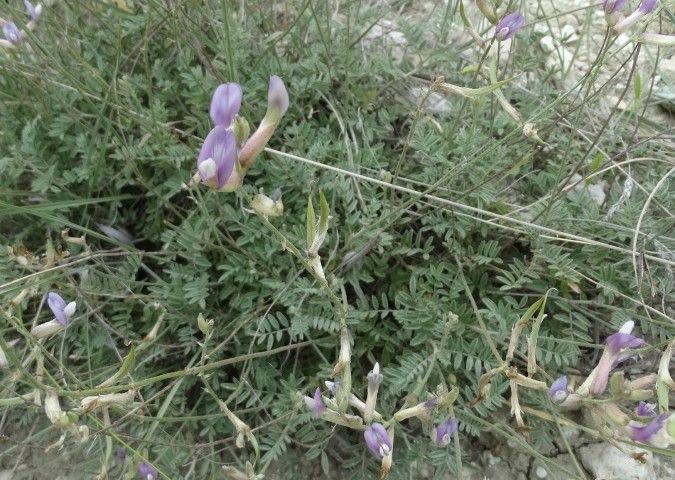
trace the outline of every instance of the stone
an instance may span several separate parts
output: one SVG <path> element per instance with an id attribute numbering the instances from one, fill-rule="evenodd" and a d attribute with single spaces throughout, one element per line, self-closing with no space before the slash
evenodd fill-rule
<path id="1" fill-rule="evenodd" d="M 607 443 L 597 443 L 581 447 L 579 451 L 579 457 L 584 467 L 596 478 L 620 478 L 624 480 L 651 480 L 657 478 L 654 466 L 654 458 L 652 453 L 644 449 L 626 444 L 622 445 L 623 451 Z M 631 454 L 640 454 L 641 461 L 636 460 Z"/>
<path id="2" fill-rule="evenodd" d="M 540 45 L 542 49 L 543 50 L 548 53 L 552 52 L 556 49 L 554 38 L 550 35 L 546 35 L 540 39 Z"/>
<path id="3" fill-rule="evenodd" d="M 562 28 L 560 32 L 560 42 L 566 44 L 575 42 L 578 38 L 575 27 L 569 24 L 565 24 Z"/>

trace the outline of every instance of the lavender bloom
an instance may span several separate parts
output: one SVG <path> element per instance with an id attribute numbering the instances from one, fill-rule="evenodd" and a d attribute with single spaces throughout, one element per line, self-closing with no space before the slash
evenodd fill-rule
<path id="1" fill-rule="evenodd" d="M 642 417 L 652 417 L 656 415 L 655 408 L 656 408 L 656 404 L 647 403 L 641 400 L 635 410 L 635 415 Z"/>
<path id="2" fill-rule="evenodd" d="M 241 106 L 243 94 L 242 87 L 236 83 L 227 83 L 219 86 L 215 91 L 212 98 L 210 109 L 210 115 L 215 125 L 219 125 L 225 127 L 229 127 L 233 122 L 236 115 L 239 111 Z"/>
<path id="3" fill-rule="evenodd" d="M 393 443 L 386 430 L 380 423 L 372 423 L 371 426 L 366 429 L 364 433 L 364 437 L 366 444 L 370 450 L 376 457 L 381 458 L 391 454 L 393 447 Z"/>
<path id="4" fill-rule="evenodd" d="M 495 38 L 499 41 L 503 41 L 511 38 L 516 35 L 517 32 L 521 30 L 525 23 L 525 18 L 520 12 L 513 12 L 504 16 L 497 24 L 495 28 Z"/>
<path id="5" fill-rule="evenodd" d="M 42 5 L 39 5 L 35 6 L 29 1 L 28 0 L 24 0 L 24 4 L 27 11 L 32 22 L 37 22 L 37 21 L 41 14 L 42 9 Z"/>
<path id="6" fill-rule="evenodd" d="M 320 418 L 325 411 L 326 410 L 326 406 L 323 399 L 320 388 L 317 388 L 314 393 L 313 397 L 304 396 L 304 400 L 306 405 L 311 410 L 312 414 L 315 418 Z"/>
<path id="7" fill-rule="evenodd" d="M 6 40 L 13 45 L 19 45 L 22 41 L 22 36 L 21 32 L 16 25 L 16 24 L 8 20 L 3 26 L 3 33 Z"/>
<path id="8" fill-rule="evenodd" d="M 158 477 L 158 473 L 156 469 L 146 462 L 141 462 L 138 467 L 138 473 L 140 478 L 144 480 L 156 480 Z"/>
<path id="9" fill-rule="evenodd" d="M 208 134 L 203 144 L 198 157 L 197 164 L 200 177 L 205 184 L 220 191 L 232 191 L 239 187 L 241 183 L 241 179 L 236 171 L 235 167 L 237 155 L 235 137 L 233 131 L 226 129 L 223 125 L 218 125 Z"/>
<path id="10" fill-rule="evenodd" d="M 76 309 L 76 302 L 71 302 L 67 304 L 63 298 L 56 292 L 50 292 L 48 295 L 47 303 L 58 323 L 64 327 L 65 327 L 69 324 L 70 320 Z"/>
<path id="11" fill-rule="evenodd" d="M 637 348 L 642 346 L 646 343 L 643 339 L 633 335 L 631 333 L 635 323 L 631 321 L 623 325 L 617 333 L 611 335 L 606 339 L 606 343 L 610 351 L 613 355 L 626 348 Z"/>
<path id="12" fill-rule="evenodd" d="M 658 0 L 643 0 L 640 4 L 638 10 L 639 8 L 639 11 L 646 15 L 647 14 L 651 13 L 656 8 L 658 4 Z"/>
<path id="13" fill-rule="evenodd" d="M 668 414 L 656 416 L 648 425 L 636 424 L 629 424 L 628 428 L 629 436 L 635 441 L 643 443 L 649 443 L 664 425 L 669 416 Z"/>
<path id="14" fill-rule="evenodd" d="M 567 390 L 568 380 L 566 376 L 562 376 L 554 381 L 548 391 L 548 395 L 553 402 L 554 403 L 558 404 L 562 402 L 567 398 L 568 394 Z"/>
<path id="15" fill-rule="evenodd" d="M 620 362 L 626 359 L 630 355 L 626 355 L 624 351 L 628 349 L 638 348 L 646 344 L 644 340 L 631 334 L 634 327 L 634 321 L 628 321 L 620 328 L 618 332 L 611 335 L 606 339 L 606 346 L 601 358 L 594 372 L 594 377 L 590 389 L 590 393 L 597 395 L 601 394 L 605 391 L 611 370 Z"/>
<path id="16" fill-rule="evenodd" d="M 623 7 L 627 0 L 604 0 L 603 7 L 605 14 L 610 15 L 615 13 Z"/>
<path id="17" fill-rule="evenodd" d="M 434 440 L 437 445 L 441 446 L 445 446 L 449 444 L 454 434 L 458 429 L 458 422 L 455 418 L 451 418 L 438 425 L 434 430 Z"/>

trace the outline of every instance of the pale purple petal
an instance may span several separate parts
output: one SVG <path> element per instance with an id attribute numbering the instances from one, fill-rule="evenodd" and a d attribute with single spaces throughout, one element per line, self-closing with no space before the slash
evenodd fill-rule
<path id="1" fill-rule="evenodd" d="M 326 408 L 321 392 L 320 388 L 316 388 L 313 398 L 313 405 L 311 409 L 312 413 L 315 418 L 319 418 L 325 412 Z"/>
<path id="2" fill-rule="evenodd" d="M 513 12 L 504 16 L 497 24 L 495 28 L 495 38 L 500 41 L 512 38 L 525 25 L 525 17 L 519 12 Z"/>
<path id="3" fill-rule="evenodd" d="M 66 305 L 65 301 L 58 293 L 54 292 L 49 292 L 47 300 L 48 305 L 57 321 L 63 326 L 67 326 L 69 322 L 69 318 L 65 311 Z"/>
<path id="4" fill-rule="evenodd" d="M 666 414 L 655 417 L 648 425 L 637 425 L 633 424 L 628 426 L 629 434 L 633 440 L 644 443 L 648 443 L 652 438 L 664 425 L 669 415 Z"/>
<path id="5" fill-rule="evenodd" d="M 9 21 L 4 24 L 3 28 L 3 32 L 5 39 L 14 45 L 19 45 L 22 41 L 22 36 L 21 32 L 13 22 Z"/>
<path id="6" fill-rule="evenodd" d="M 393 443 L 384 427 L 379 423 L 374 423 L 364 431 L 364 439 L 369 449 L 376 457 L 381 458 L 391 453 L 393 447 Z"/>
<path id="7" fill-rule="evenodd" d="M 639 348 L 647 343 L 641 338 L 628 333 L 618 332 L 611 335 L 606 339 L 606 343 L 611 353 L 615 355 L 623 349 L 630 348 Z"/>
<path id="8" fill-rule="evenodd" d="M 33 22 L 37 22 L 38 19 L 41 13 L 41 7 L 39 6 L 37 7 L 32 4 L 29 0 L 24 0 L 24 4 L 26 9 L 28 12 L 29 16 Z"/>
<path id="9" fill-rule="evenodd" d="M 451 418 L 438 425 L 435 430 L 435 443 L 441 446 L 445 446 L 449 444 L 453 435 L 458 429 L 458 422 L 455 418 Z"/>
<path id="10" fill-rule="evenodd" d="M 658 0 L 644 0 L 640 3 L 639 10 L 639 11 L 645 14 L 649 14 L 650 13 L 656 8 L 658 4 Z"/>
<path id="11" fill-rule="evenodd" d="M 217 169 L 217 188 L 222 188 L 233 173 L 237 154 L 236 147 L 236 140 L 233 132 L 222 126 L 215 126 L 205 139 L 199 154 L 197 162 L 198 167 L 204 160 L 211 159 L 215 162 Z M 212 180 L 203 178 L 203 181 Z"/>
<path id="12" fill-rule="evenodd" d="M 627 0 L 604 0 L 603 5 L 604 12 L 609 15 L 614 13 L 618 11 L 623 7 Z"/>
<path id="13" fill-rule="evenodd" d="M 243 94 L 242 87 L 236 83 L 229 83 L 218 86 L 213 95 L 210 107 L 210 115 L 215 125 L 229 127 L 232 123 L 241 106 Z"/>

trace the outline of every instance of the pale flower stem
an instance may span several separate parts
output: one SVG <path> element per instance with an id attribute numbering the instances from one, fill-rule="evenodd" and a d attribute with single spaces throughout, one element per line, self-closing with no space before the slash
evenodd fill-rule
<path id="1" fill-rule="evenodd" d="M 256 212 L 256 214 L 265 227 L 270 231 L 280 244 L 282 249 L 287 250 L 300 261 L 305 268 L 315 279 L 332 303 L 334 311 L 340 323 L 340 349 L 337 363 L 333 374 L 341 379 L 341 387 L 337 393 L 337 400 L 340 410 L 344 413 L 349 403 L 349 395 L 351 391 L 351 349 L 344 302 L 337 296 L 328 283 L 324 275 L 317 273 L 315 266 L 309 260 L 287 237 L 272 224 L 266 216 Z M 252 199 L 242 188 L 241 193 L 248 204 L 252 204 Z"/>

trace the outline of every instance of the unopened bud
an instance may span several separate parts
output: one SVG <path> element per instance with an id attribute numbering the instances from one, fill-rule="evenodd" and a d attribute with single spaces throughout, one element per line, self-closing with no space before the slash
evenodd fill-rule
<path id="1" fill-rule="evenodd" d="M 198 327 L 201 332 L 205 335 L 209 335 L 214 327 L 214 322 L 211 318 L 210 320 L 205 319 L 202 313 L 199 313 L 197 319 Z"/>
<path id="2" fill-rule="evenodd" d="M 284 210 L 283 203 L 281 199 L 280 189 L 277 189 L 279 194 L 275 196 L 274 194 L 270 197 L 260 193 L 254 196 L 251 203 L 253 210 L 258 213 L 267 217 L 277 217 L 282 215 Z"/>

